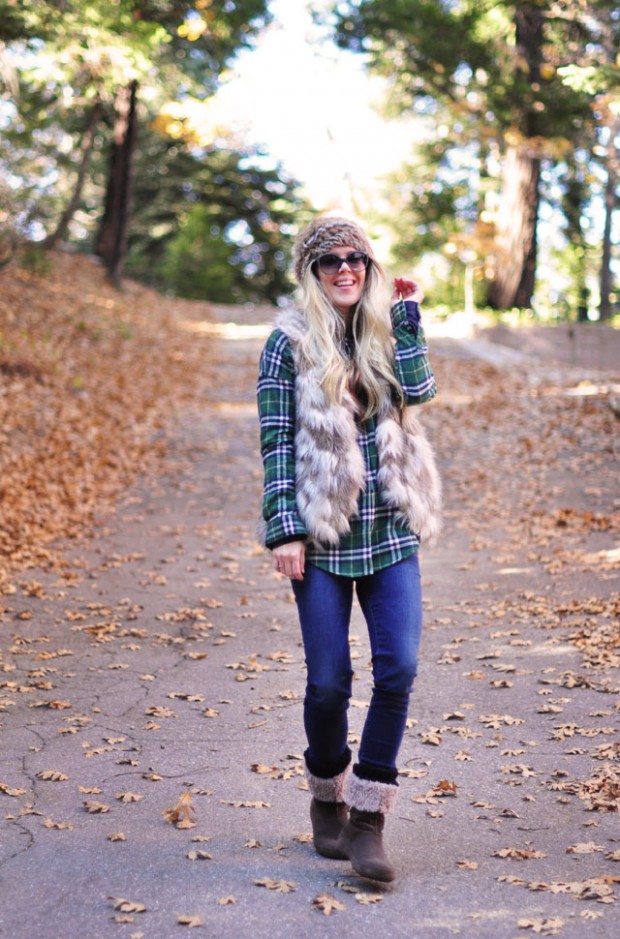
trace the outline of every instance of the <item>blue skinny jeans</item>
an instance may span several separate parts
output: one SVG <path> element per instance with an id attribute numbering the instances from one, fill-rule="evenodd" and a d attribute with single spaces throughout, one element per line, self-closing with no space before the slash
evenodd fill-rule
<path id="1" fill-rule="evenodd" d="M 311 773 L 327 779 L 341 772 L 349 761 L 347 713 L 352 692 L 353 673 L 349 645 L 349 632 L 354 586 L 368 629 L 371 649 L 374 686 L 360 744 L 357 772 L 365 778 L 394 783 L 397 775 L 396 761 L 406 725 L 409 700 L 417 668 L 417 658 L 422 626 L 421 590 L 418 557 L 414 555 L 372 574 L 355 579 L 330 573 L 308 563 L 303 581 L 292 581 L 299 614 L 307 668 L 307 681 L 304 705 L 304 723 L 308 744 L 306 759 Z"/>

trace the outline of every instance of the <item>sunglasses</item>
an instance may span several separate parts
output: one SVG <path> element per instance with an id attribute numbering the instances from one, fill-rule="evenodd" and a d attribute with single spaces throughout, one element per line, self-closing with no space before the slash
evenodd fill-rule
<path id="1" fill-rule="evenodd" d="M 342 258 L 334 254 L 325 254 L 319 257 L 315 263 L 322 272 L 330 275 L 338 273 L 345 262 L 352 272 L 360 272 L 368 266 L 369 258 L 367 254 L 359 251 L 355 251 Z"/>

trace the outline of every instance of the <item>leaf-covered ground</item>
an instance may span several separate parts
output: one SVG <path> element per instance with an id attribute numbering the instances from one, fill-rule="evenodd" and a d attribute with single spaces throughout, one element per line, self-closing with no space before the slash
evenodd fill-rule
<path id="1" fill-rule="evenodd" d="M 126 378 L 112 444 L 139 448 L 140 460 L 118 459 L 127 470 L 103 479 L 102 504 L 95 483 L 84 515 L 58 508 L 57 528 L 38 522 L 7 548 L 7 591 L 0 605 L 0 879 L 0 926 L 10 936 L 172 937 L 191 927 L 206 935 L 313 936 L 485 937 L 503 939 L 534 935 L 605 939 L 615 934 L 620 891 L 618 695 L 619 680 L 618 421 L 610 405 L 618 370 L 600 371 L 600 360 L 554 364 L 552 333 L 545 358 L 511 354 L 502 347 L 446 338 L 431 320 L 429 332 L 441 396 L 423 411 L 441 462 L 446 490 L 446 530 L 439 545 L 422 553 L 426 618 L 420 670 L 402 751 L 399 800 L 385 836 L 400 877 L 388 888 L 353 877 L 348 864 L 319 858 L 312 851 L 302 759 L 303 654 L 289 584 L 274 573 L 255 536 L 261 481 L 253 386 L 266 311 L 169 303 L 131 286 L 122 297 L 106 292 L 95 265 L 61 256 L 67 292 L 78 273 L 82 293 L 107 298 L 132 324 L 132 336 L 116 338 L 117 322 L 100 308 L 105 339 L 89 340 L 79 372 L 106 402 L 115 384 L 98 374 L 94 345 L 103 341 L 144 380 Z M 371 691 L 369 650 L 362 619 L 355 610 L 351 640 L 357 679 L 351 709 L 351 745 L 355 747 Z M 13 325 L 13 345 L 2 361 L 34 367 L 39 359 Z M 28 385 L 41 401 L 61 398 L 70 368 L 62 381 Z M 92 537 L 49 544 L 51 535 L 85 531 L 96 514 Z M 41 342 L 44 376 L 54 375 L 54 354 Z M 36 435 L 20 438 L 33 466 Z M 165 363 L 169 373 L 163 384 L 149 373 Z M 74 332 L 65 357 L 75 361 Z M 20 382 L 16 367 L 3 381 Z"/>
<path id="2" fill-rule="evenodd" d="M 49 255 L 44 273 L 33 273 L 14 264 L 0 272 L 0 588 L 14 568 L 51 560 L 47 547 L 53 538 L 79 536 L 93 519 L 136 475 L 153 469 L 165 446 L 160 431 L 183 405 L 209 380 L 209 344 L 181 327 L 187 316 L 194 316 L 201 305 L 172 301 L 129 281 L 121 294 L 106 282 L 99 264 L 80 256 L 58 253 Z"/>

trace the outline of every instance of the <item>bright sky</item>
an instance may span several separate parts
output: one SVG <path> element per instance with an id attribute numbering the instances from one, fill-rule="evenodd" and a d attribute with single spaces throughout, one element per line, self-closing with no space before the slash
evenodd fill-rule
<path id="1" fill-rule="evenodd" d="M 414 124 L 382 120 L 372 106 L 381 100 L 383 83 L 365 73 L 361 56 L 343 52 L 331 43 L 319 43 L 320 36 L 303 0 L 273 0 L 274 25 L 257 40 L 255 49 L 238 56 L 231 77 L 218 94 L 218 104 L 224 111 L 227 123 L 244 127 L 247 141 L 264 145 L 270 154 L 281 161 L 289 172 L 305 184 L 307 195 L 318 209 L 338 208 L 343 211 L 354 212 L 364 209 L 374 179 L 397 167 L 409 153 L 413 140 Z"/>

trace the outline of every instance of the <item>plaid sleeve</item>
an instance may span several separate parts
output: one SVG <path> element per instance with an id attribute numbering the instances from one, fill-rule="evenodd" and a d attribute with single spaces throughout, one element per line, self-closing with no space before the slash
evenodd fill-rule
<path id="1" fill-rule="evenodd" d="M 420 404 L 435 397 L 437 390 L 434 377 L 428 357 L 428 349 L 421 324 L 415 328 L 409 320 L 404 301 L 398 301 L 392 308 L 391 312 L 393 331 L 396 342 L 395 351 L 395 371 L 404 393 L 406 405 Z"/>
<path id="2" fill-rule="evenodd" d="M 306 538 L 306 531 L 297 509 L 295 493 L 295 450 L 294 445 L 295 423 L 295 373 L 293 356 L 288 339 L 282 331 L 276 330 L 269 337 L 263 350 L 260 361 L 257 393 L 260 424 L 261 451 L 264 465 L 263 516 L 267 525 L 266 542 L 268 547 L 297 536 L 301 539 Z"/>

